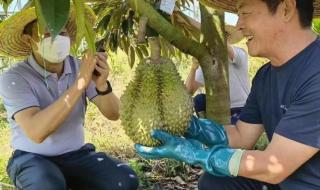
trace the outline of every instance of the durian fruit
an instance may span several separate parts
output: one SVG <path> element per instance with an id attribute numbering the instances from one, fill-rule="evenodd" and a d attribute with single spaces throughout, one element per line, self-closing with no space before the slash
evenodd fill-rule
<path id="1" fill-rule="evenodd" d="M 122 125 L 127 135 L 136 143 L 148 146 L 156 146 L 160 144 L 150 136 L 151 131 L 155 129 L 160 129 L 174 135 L 183 135 L 188 127 L 188 123 L 191 118 L 193 106 L 192 98 L 187 92 L 179 74 L 176 69 L 174 63 L 169 59 L 160 57 L 162 58 L 154 59 L 148 58 L 141 61 L 136 68 L 134 79 L 130 82 L 120 99 L 120 114 Z"/>
<path id="2" fill-rule="evenodd" d="M 164 64 L 160 64 L 162 75 L 161 91 L 162 101 L 162 109 L 163 113 L 164 123 L 163 129 L 170 132 L 175 135 L 180 135 L 184 133 L 189 121 L 192 114 L 193 104 L 192 99 L 190 95 L 186 90 L 179 74 L 173 62 L 169 59 L 162 59 Z M 181 126 L 176 128 L 172 126 Z"/>

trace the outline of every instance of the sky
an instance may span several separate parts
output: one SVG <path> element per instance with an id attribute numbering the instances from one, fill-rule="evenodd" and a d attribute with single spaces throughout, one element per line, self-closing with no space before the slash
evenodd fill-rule
<path id="1" fill-rule="evenodd" d="M 27 0 L 13 0 L 13 1 L 9 8 L 9 12 L 14 11 L 20 10 L 19 9 L 19 2 L 21 6 L 20 8 L 22 8 L 25 3 L 26 5 Z M 236 25 L 237 19 L 238 19 L 237 15 L 236 15 L 232 13 L 225 13 L 225 20 L 227 24 L 232 25 Z M 0 7 L 0 11 L 2 12 L 3 11 L 2 7 Z"/>

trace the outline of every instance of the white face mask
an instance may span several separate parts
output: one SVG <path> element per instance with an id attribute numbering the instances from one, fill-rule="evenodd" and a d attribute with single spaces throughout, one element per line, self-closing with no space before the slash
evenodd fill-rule
<path id="1" fill-rule="evenodd" d="M 52 63 L 61 63 L 70 53 L 70 38 L 66 36 L 59 35 L 53 40 L 55 41 L 52 41 L 52 37 L 49 37 L 44 39 L 39 42 L 37 42 L 37 48 L 38 48 L 37 52 L 46 60 Z"/>

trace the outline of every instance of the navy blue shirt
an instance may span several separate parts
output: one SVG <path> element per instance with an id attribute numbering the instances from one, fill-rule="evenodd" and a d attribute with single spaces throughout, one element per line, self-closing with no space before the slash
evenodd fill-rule
<path id="1" fill-rule="evenodd" d="M 243 109 L 240 116 L 240 120 L 248 123 L 257 124 L 263 124 L 270 142 L 274 133 L 303 144 L 320 149 L 320 40 L 318 37 L 315 41 L 281 67 L 275 67 L 268 63 L 261 68 L 257 73 L 253 81 L 251 92 Z M 320 152 L 319 152 L 305 163 L 296 171 L 284 181 L 280 185 L 282 190 L 320 190 Z"/>

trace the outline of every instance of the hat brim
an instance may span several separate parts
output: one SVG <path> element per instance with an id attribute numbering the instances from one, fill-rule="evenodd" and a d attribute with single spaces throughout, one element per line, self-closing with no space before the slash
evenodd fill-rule
<path id="1" fill-rule="evenodd" d="M 237 13 L 237 4 L 238 0 L 201 0 L 203 3 L 211 7 L 228 12 L 235 13 Z M 320 16 L 320 0 L 315 0 L 314 5 L 314 16 L 315 18 L 319 18 Z"/>
<path id="2" fill-rule="evenodd" d="M 16 59 L 23 59 L 31 53 L 31 48 L 30 44 L 24 41 L 22 37 L 23 32 L 26 25 L 33 21 L 37 19 L 36 13 L 34 7 L 30 7 L 19 12 L 5 20 L 0 24 L 0 54 L 6 56 L 12 57 Z M 70 17 L 65 27 L 70 37 L 72 45 L 75 41 L 77 32 L 75 11 L 71 10 Z M 94 20 L 95 18 L 94 12 L 86 9 L 86 14 L 90 20 Z M 90 22 L 93 23 L 95 22 Z"/>

